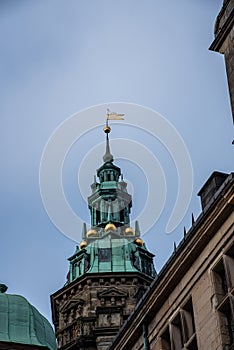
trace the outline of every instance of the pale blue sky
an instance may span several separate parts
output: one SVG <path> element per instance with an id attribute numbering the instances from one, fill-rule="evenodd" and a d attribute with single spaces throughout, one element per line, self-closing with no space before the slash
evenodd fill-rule
<path id="1" fill-rule="evenodd" d="M 109 102 L 130 102 L 153 108 L 170 121 L 182 136 L 188 148 L 194 169 L 194 189 L 192 201 L 182 224 L 170 235 L 164 234 L 165 226 L 176 191 L 175 171 L 159 146 L 155 147 L 155 151 L 167 173 L 169 196 L 167 208 L 152 230 L 144 238 L 151 251 L 156 254 L 155 264 L 158 271 L 172 252 L 174 241 L 179 242 L 183 234 L 183 225 L 190 227 L 190 218 L 193 211 L 197 217 L 200 212 L 200 203 L 196 194 L 214 170 L 229 172 L 233 170 L 232 121 L 223 56 L 208 50 L 213 38 L 213 30 L 215 19 L 221 6 L 222 0 L 157 0 L 139 0 L 59 1 L 0 0 L 0 75 L 1 154 L 1 221 L 2 233 L 1 256 L 1 281 L 9 286 L 9 293 L 22 294 L 45 315 L 50 319 L 49 295 L 63 286 L 68 268 L 67 259 L 75 250 L 75 243 L 62 235 L 51 223 L 42 205 L 39 187 L 39 166 L 43 148 L 54 129 L 69 116 L 84 108 L 97 104 Z M 67 160 L 65 183 L 71 203 L 88 222 L 89 216 L 87 206 L 76 198 L 76 174 L 81 158 L 78 153 L 81 146 L 83 153 L 96 143 L 104 141 L 101 134 L 96 135 L 92 132 L 80 145 L 75 146 Z M 140 202 L 145 199 L 145 193 L 139 190 L 143 183 L 131 178 L 130 164 L 124 161 L 119 165 L 133 184 L 137 211 Z M 119 127 L 113 131 L 113 136 L 121 138 L 125 131 Z M 146 134 L 137 135 L 149 148 L 151 143 Z M 87 174 L 87 185 L 88 189 L 96 169 L 94 165 L 93 174 Z M 127 136 L 134 139 L 135 135 L 131 130 Z"/>

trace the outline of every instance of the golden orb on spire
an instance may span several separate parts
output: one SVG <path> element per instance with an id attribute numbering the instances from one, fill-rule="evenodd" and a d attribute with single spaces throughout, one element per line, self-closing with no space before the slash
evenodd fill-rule
<path id="1" fill-rule="evenodd" d="M 103 129 L 106 134 L 110 133 L 111 129 L 109 125 L 106 125 Z"/>
<path id="2" fill-rule="evenodd" d="M 91 229 L 86 233 L 88 234 L 86 234 L 88 238 L 97 236 L 97 231 L 93 229 Z"/>
<path id="3" fill-rule="evenodd" d="M 81 241 L 80 245 L 79 246 L 80 249 L 82 250 L 83 249 L 87 246 L 87 242 L 85 241 Z"/>
<path id="4" fill-rule="evenodd" d="M 134 241 L 136 245 L 137 244 L 139 246 L 143 246 L 144 243 L 142 239 L 140 238 L 138 238 Z"/>
<path id="5" fill-rule="evenodd" d="M 127 227 L 125 230 L 125 235 L 131 235 L 131 236 L 135 235 L 135 231 L 134 230 L 132 227 Z"/>
<path id="6" fill-rule="evenodd" d="M 113 223 L 109 223 L 105 226 L 104 231 L 106 232 L 111 231 L 109 230 L 116 231 L 117 228 L 116 227 Z"/>

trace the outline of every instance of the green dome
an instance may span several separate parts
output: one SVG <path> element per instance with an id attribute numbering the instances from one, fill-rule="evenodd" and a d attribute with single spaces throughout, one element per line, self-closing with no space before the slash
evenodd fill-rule
<path id="1" fill-rule="evenodd" d="M 13 295 L 2 293 L 0 293 L 0 342 L 6 342 L 46 347 L 51 350 L 56 350 L 57 347 L 55 335 L 52 327 L 46 318 L 39 313 L 37 309 L 30 304 L 24 297 L 17 295 Z"/>

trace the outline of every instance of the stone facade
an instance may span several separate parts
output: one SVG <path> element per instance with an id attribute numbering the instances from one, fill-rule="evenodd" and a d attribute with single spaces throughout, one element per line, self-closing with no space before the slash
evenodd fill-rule
<path id="1" fill-rule="evenodd" d="M 53 306 L 53 321 L 55 326 L 59 349 L 93 349 L 104 350 L 108 349 L 119 329 L 133 311 L 137 301 L 145 291 L 147 287 L 151 282 L 151 279 L 135 274 L 111 274 L 91 275 L 66 286 L 51 297 L 51 301 Z"/>
<path id="2" fill-rule="evenodd" d="M 233 117 L 234 121 L 234 0 L 227 0 L 223 2 L 223 6 L 217 18 L 215 26 L 215 39 L 212 44 L 210 48 L 211 50 L 216 51 L 222 54 L 224 54 L 227 74 L 231 102 Z"/>
<path id="3" fill-rule="evenodd" d="M 224 179 L 222 185 L 213 188 L 213 196 L 203 208 L 202 212 L 162 270 L 121 330 L 109 350 L 180 350 L 184 349 L 191 350 L 229 350 L 234 349 L 234 174 L 232 173 Z M 220 176 L 218 173 L 214 173 L 202 190 L 203 193 L 210 190 L 210 183 L 220 181 L 214 181 L 214 177 Z"/>

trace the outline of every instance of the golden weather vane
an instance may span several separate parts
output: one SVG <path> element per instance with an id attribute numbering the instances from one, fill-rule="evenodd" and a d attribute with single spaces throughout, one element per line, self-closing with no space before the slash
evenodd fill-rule
<path id="1" fill-rule="evenodd" d="M 125 114 L 113 112 L 111 112 L 109 108 L 107 108 L 106 117 L 106 126 L 104 128 L 104 132 L 108 134 L 111 130 L 111 129 L 108 123 L 109 120 L 124 120 L 123 116 L 125 115 Z"/>
<path id="2" fill-rule="evenodd" d="M 111 162 L 113 161 L 113 157 L 111 153 L 110 152 L 109 135 L 109 134 L 111 130 L 110 126 L 108 125 L 108 121 L 111 120 L 123 120 L 124 118 L 123 119 L 124 114 L 117 113 L 115 112 L 111 112 L 108 107 L 107 109 L 106 118 L 106 124 L 103 129 L 106 134 L 106 152 L 104 156 L 103 157 L 104 162 Z"/>
<path id="3" fill-rule="evenodd" d="M 126 114 L 115 113 L 117 112 L 111 112 L 109 108 L 107 108 L 106 119 L 109 120 L 124 120 L 123 116 Z"/>

